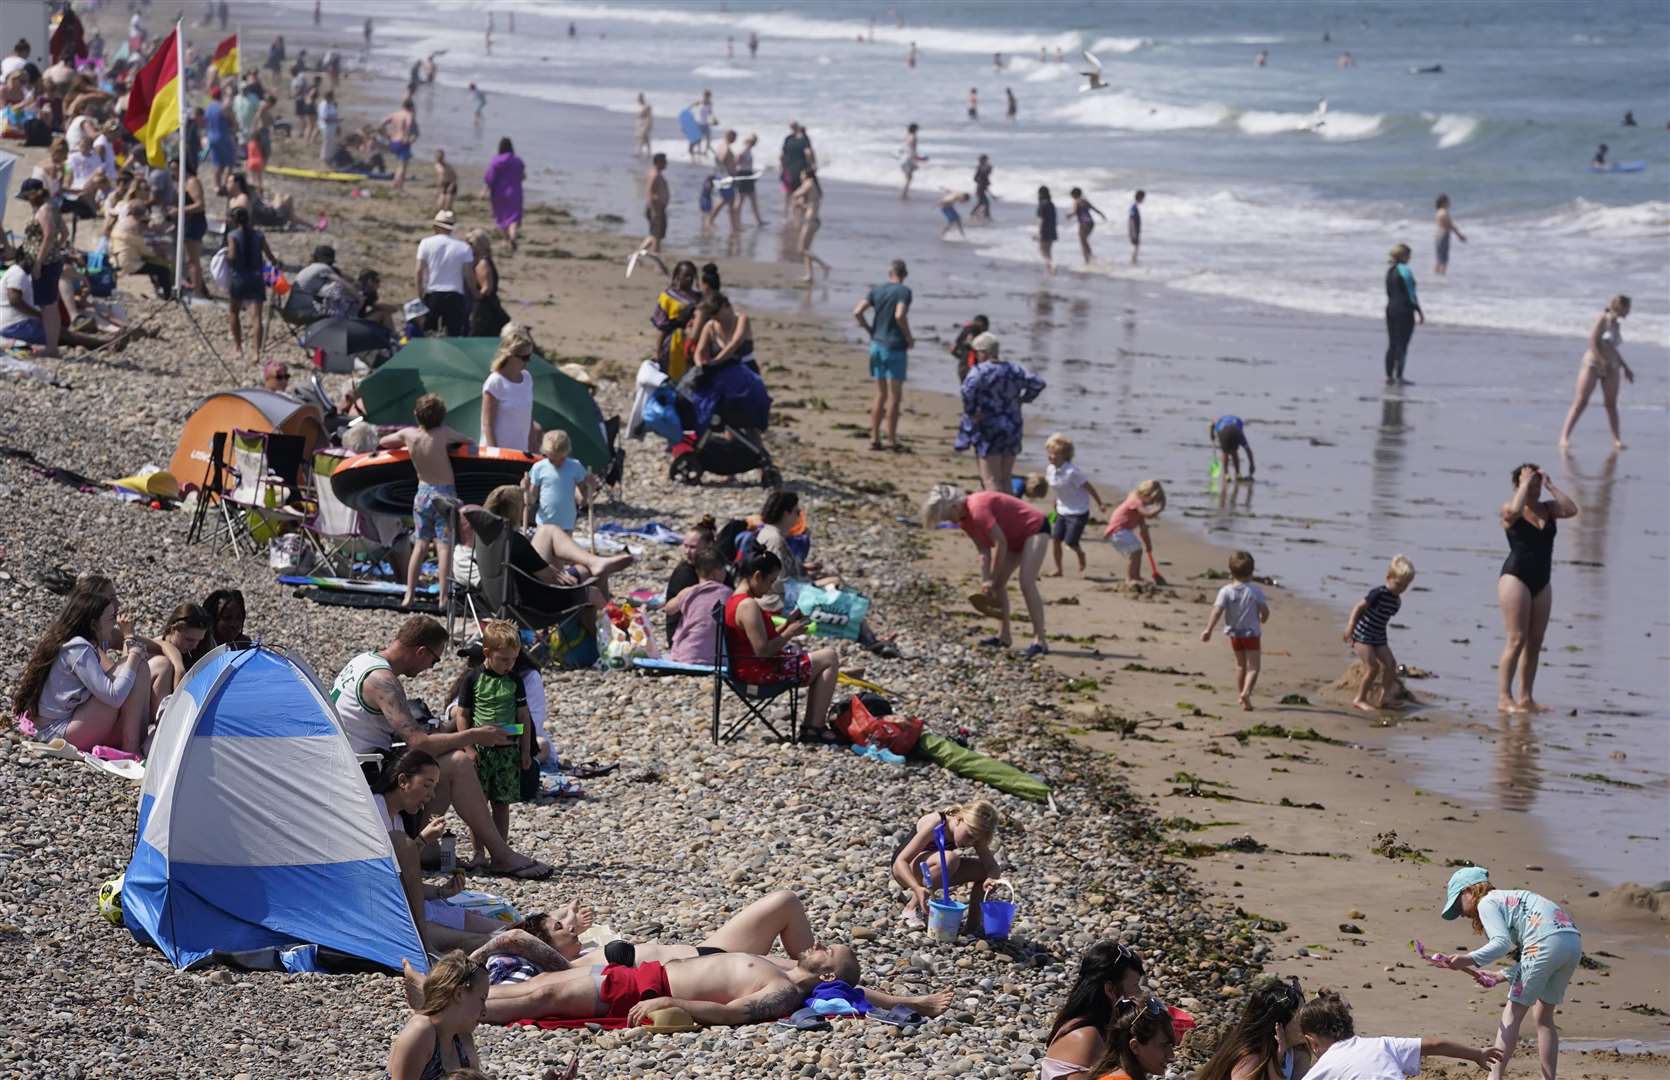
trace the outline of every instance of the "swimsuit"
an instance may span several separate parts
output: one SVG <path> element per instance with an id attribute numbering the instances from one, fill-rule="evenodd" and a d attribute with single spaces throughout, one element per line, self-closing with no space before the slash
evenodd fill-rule
<path id="1" fill-rule="evenodd" d="M 1501 574 L 1513 576 L 1525 584 L 1533 597 L 1539 595 L 1551 582 L 1552 552 L 1557 526 L 1556 521 L 1551 515 L 1540 530 L 1522 516 L 1505 528 L 1510 552 L 1501 569 Z"/>
<path id="2" fill-rule="evenodd" d="M 421 1080 L 443 1080 L 452 1071 L 443 1064 L 440 1036 L 437 1031 L 433 1051 L 421 1074 Z M 460 1037 L 454 1035 L 453 1039 L 455 1054 L 461 1067 L 470 1067 L 474 1064 L 467 1055 Z"/>

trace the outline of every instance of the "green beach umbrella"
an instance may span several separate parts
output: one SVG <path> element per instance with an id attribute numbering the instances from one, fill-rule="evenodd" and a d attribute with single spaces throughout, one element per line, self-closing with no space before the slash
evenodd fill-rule
<path id="1" fill-rule="evenodd" d="M 435 338 L 414 339 L 358 385 L 367 421 L 377 424 L 412 424 L 415 400 L 427 392 L 439 395 L 448 407 L 446 423 L 461 433 L 479 440 L 482 388 L 500 339 L 496 338 Z M 587 388 L 536 353 L 530 358 L 525 372 L 533 379 L 533 419 L 544 431 L 565 430 L 571 437 L 574 457 L 589 468 L 600 472 L 608 465 L 610 454 L 605 440 L 600 413 Z"/>

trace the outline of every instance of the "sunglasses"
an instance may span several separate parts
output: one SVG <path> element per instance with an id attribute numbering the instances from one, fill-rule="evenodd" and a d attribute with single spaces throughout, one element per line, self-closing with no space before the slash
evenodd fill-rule
<path id="1" fill-rule="evenodd" d="M 431 646 L 424 644 L 420 644 L 417 648 L 422 652 L 430 657 L 432 664 L 437 664 L 441 662 L 442 657 L 440 652 Z"/>
<path id="2" fill-rule="evenodd" d="M 1121 1013 L 1137 1010 L 1144 1011 L 1153 1016 L 1169 1020 L 1171 1015 L 1167 1006 L 1156 997 L 1150 996 L 1144 999 L 1122 998 L 1115 1003 L 1115 1010 Z"/>

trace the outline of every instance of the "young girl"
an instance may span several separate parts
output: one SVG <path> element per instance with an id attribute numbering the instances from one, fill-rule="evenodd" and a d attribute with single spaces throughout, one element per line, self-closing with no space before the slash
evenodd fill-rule
<path id="1" fill-rule="evenodd" d="M 941 893 L 945 881 L 952 887 L 968 883 L 970 892 L 964 932 L 976 937 L 984 933 L 980 906 L 986 882 L 999 872 L 990 847 L 999 820 L 993 803 L 980 800 L 925 815 L 917 822 L 914 833 L 895 850 L 891 865 L 892 877 L 911 894 L 899 918 L 912 929 L 924 928 L 928 899 Z M 946 852 L 943 878 L 938 854 L 942 838 Z M 972 848 L 972 858 L 958 853 Z"/>
<path id="2" fill-rule="evenodd" d="M 60 739 L 84 752 L 102 744 L 133 754 L 141 753 L 149 718 L 148 641 L 135 635 L 131 621 L 119 617 L 118 601 L 110 591 L 76 588 L 37 644 L 19 680 L 13 703 L 16 716 L 28 715 L 40 742 Z M 122 646 L 121 660 L 107 673 L 102 662 L 103 649 Z"/>
<path id="3" fill-rule="evenodd" d="M 420 976 L 408 964 L 406 968 L 407 998 L 415 1013 L 394 1039 L 385 1065 L 390 1080 L 420 1080 L 445 1076 L 451 1070 L 478 1065 L 481 1060 L 473 1040 L 473 1031 L 481 1019 L 489 988 L 488 971 L 459 951 L 453 951 L 438 959 L 427 976 Z"/>
<path id="4" fill-rule="evenodd" d="M 202 607 L 193 603 L 185 603 L 176 607 L 170 616 L 158 644 L 158 653 L 149 659 L 148 666 L 151 684 L 152 720 L 159 719 L 163 702 L 183 680 L 190 667 L 186 659 L 196 651 L 213 626 L 213 620 Z"/>
<path id="5" fill-rule="evenodd" d="M 1095 226 L 1094 216 L 1100 216 L 1105 222 L 1106 216 L 1087 199 L 1080 188 L 1075 187 L 1070 190 L 1070 195 L 1073 200 L 1071 214 L 1077 223 L 1079 240 L 1084 263 L 1088 265 L 1094 260 L 1089 241 L 1089 237 Z"/>
<path id="6" fill-rule="evenodd" d="M 1315 1060 L 1305 1080 L 1399 1080 L 1420 1073 L 1424 1057 L 1438 1056 L 1470 1061 L 1482 1067 L 1495 1066 L 1504 1059 L 1496 1048 L 1473 1048 L 1457 1042 L 1427 1037 L 1357 1037 L 1350 1007 L 1337 993 L 1325 990 L 1301 1008 L 1299 1016 L 1300 1031 Z M 1492 1080 L 1500 1080 L 1499 1067 L 1492 1069 Z M 1552 1078 L 1553 1072 L 1544 1070 L 1544 1078 Z"/>
<path id="7" fill-rule="evenodd" d="M 572 534 L 575 528 L 578 512 L 577 492 L 588 497 L 594 492 L 593 481 L 586 467 L 573 457 L 571 439 L 567 431 L 559 429 L 544 433 L 540 449 L 545 458 L 534 464 L 527 477 L 529 494 L 536 497 L 535 523 L 554 525 Z"/>
<path id="8" fill-rule="evenodd" d="M 1473 952 L 1445 958 L 1444 966 L 1459 970 L 1475 969 L 1517 950 L 1518 962 L 1509 972 L 1509 994 L 1497 1033 L 1491 1077 L 1500 1080 L 1517 1042 L 1525 1014 L 1534 1008 L 1541 1073 L 1544 1080 L 1554 1080 L 1559 1046 L 1554 1014 L 1582 957 L 1581 934 L 1568 913 L 1547 898 L 1526 890 L 1505 890 L 1494 887 L 1484 867 L 1459 868 L 1450 878 L 1442 918 L 1449 920 L 1468 915 L 1476 932 L 1487 937 L 1487 944 Z"/>
<path id="9" fill-rule="evenodd" d="M 1127 560 L 1126 584 L 1140 583 L 1142 555 L 1145 549 L 1152 555 L 1152 542 L 1148 527 L 1148 520 L 1158 516 L 1166 508 L 1166 497 L 1161 483 L 1156 479 L 1147 479 L 1131 491 L 1111 515 L 1103 537 Z"/>
<path id="10" fill-rule="evenodd" d="M 1297 979 L 1286 981 L 1268 973 L 1253 981 L 1245 1007 L 1238 1020 L 1224 1036 L 1210 1059 L 1195 1075 L 1194 1080 L 1284 1080 L 1305 1074 L 1309 1053 L 1299 1028 L 1298 1015 L 1304 1001 Z"/>
<path id="11" fill-rule="evenodd" d="M 1046 264 L 1047 270 L 1052 276 L 1055 272 L 1052 251 L 1053 245 L 1058 238 L 1058 216 L 1048 188 L 1040 186 L 1038 193 L 1038 203 L 1036 212 L 1039 228 L 1038 234 L 1039 248 Z"/>
<path id="12" fill-rule="evenodd" d="M 496 725 L 515 738 L 503 747 L 477 747 L 477 772 L 483 792 L 491 804 L 494 827 L 508 844 L 510 805 L 523 801 L 521 773 L 531 767 L 533 758 L 532 726 L 522 674 L 523 660 L 516 626 L 504 619 L 487 622 L 482 634 L 483 664 L 469 669 L 459 679 L 450 696 L 458 702 L 454 725 L 460 733 L 474 726 Z M 484 837 L 474 836 L 473 857 L 478 860 L 489 850 Z"/>
<path id="13" fill-rule="evenodd" d="M 1112 1021 L 1116 1001 L 1139 996 L 1144 969 L 1141 959 L 1134 951 L 1116 940 L 1102 940 L 1088 949 L 1081 961 L 1076 981 L 1065 1002 L 1057 1014 L 1046 1042 L 1045 1056 L 1040 1062 L 1039 1080 L 1088 1080 L 1090 1071 L 1107 1053 L 1106 1033 Z"/>
<path id="14" fill-rule="evenodd" d="M 1045 445 L 1047 460 L 1046 481 L 1056 490 L 1055 519 L 1051 531 L 1055 577 L 1063 576 L 1062 551 L 1064 545 L 1076 553 L 1080 574 L 1086 570 L 1086 557 L 1080 543 L 1087 522 L 1092 498 L 1101 512 L 1106 513 L 1106 507 L 1095 488 L 1073 464 L 1075 448 L 1071 439 L 1060 433 L 1050 435 Z"/>
<path id="15" fill-rule="evenodd" d="M 1415 568 L 1406 556 L 1398 554 L 1389 563 L 1384 586 L 1376 586 L 1351 611 L 1343 639 L 1352 645 L 1364 667 L 1363 675 L 1353 707 L 1368 712 L 1395 706 L 1389 699 L 1396 680 L 1397 663 L 1389 645 L 1387 630 L 1389 621 L 1400 610 L 1401 597 L 1415 577 Z M 1371 704 L 1368 694 L 1378 680 L 1379 686 L 1378 699 Z"/>
<path id="16" fill-rule="evenodd" d="M 1122 998 L 1115 1003 L 1112 1022 L 1107 1033 L 1108 1048 L 1102 1060 L 1091 1072 L 1098 1080 L 1146 1080 L 1164 1075 L 1175 1052 L 1176 1035 L 1169 1009 L 1156 997 Z"/>

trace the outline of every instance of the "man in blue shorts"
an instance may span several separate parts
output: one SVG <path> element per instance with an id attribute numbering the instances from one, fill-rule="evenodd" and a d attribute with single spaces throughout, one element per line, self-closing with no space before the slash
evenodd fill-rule
<path id="1" fill-rule="evenodd" d="M 908 310 L 912 301 L 912 291 L 904 285 L 908 270 L 903 260 L 896 259 L 891 262 L 888 283 L 876 286 L 854 309 L 854 317 L 870 336 L 869 357 L 871 377 L 875 380 L 876 390 L 870 416 L 871 450 L 879 451 L 884 448 L 880 436 L 882 418 L 885 411 L 889 448 L 894 452 L 903 452 L 897 436 L 898 416 L 903 384 L 907 374 L 908 351 L 915 344 L 908 321 Z M 872 308 L 874 312 L 873 322 L 865 316 Z"/>

